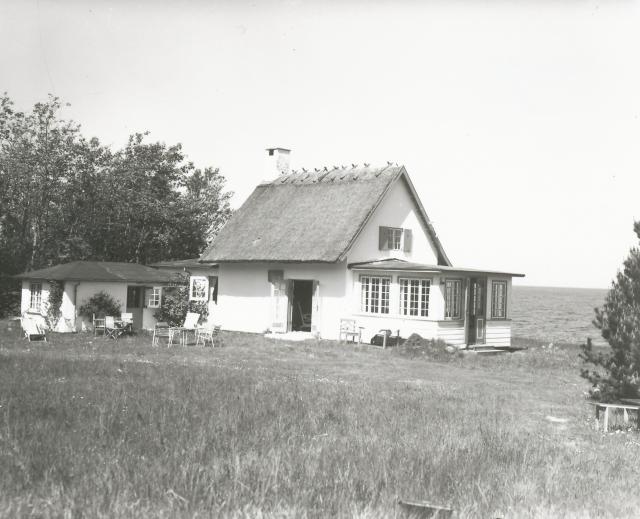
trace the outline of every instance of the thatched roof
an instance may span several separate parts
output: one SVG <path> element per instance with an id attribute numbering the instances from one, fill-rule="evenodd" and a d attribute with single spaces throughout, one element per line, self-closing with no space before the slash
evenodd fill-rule
<path id="1" fill-rule="evenodd" d="M 412 194 L 424 223 L 438 251 L 439 263 L 451 265 L 417 196 L 404 166 L 389 166 L 380 168 L 340 168 L 311 172 L 304 171 L 281 176 L 272 181 L 260 184 L 224 227 L 201 257 L 200 261 L 223 262 L 337 262 L 343 259 L 360 232 L 395 181 L 404 181 Z"/>
<path id="2" fill-rule="evenodd" d="M 17 278 L 39 280 L 74 281 L 128 282 L 143 283 L 168 283 L 174 280 L 173 273 L 160 270 L 139 264 L 119 262 L 76 261 L 68 263 L 62 264 L 47 268 L 23 273 L 16 276 Z"/>

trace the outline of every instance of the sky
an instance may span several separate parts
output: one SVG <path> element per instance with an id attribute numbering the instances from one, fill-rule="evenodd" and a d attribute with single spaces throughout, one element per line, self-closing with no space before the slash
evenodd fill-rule
<path id="1" fill-rule="evenodd" d="M 605 1 L 579 0 L 300 1 L 288 0 L 242 1 L 67 1 L 3 0 L 0 6 L 0 86 L 23 111 L 52 94 L 69 103 L 62 115 L 81 124 L 83 133 L 115 148 L 122 147 L 132 132 L 150 131 L 148 139 L 182 144 L 185 154 L 199 167 L 219 167 L 234 195 L 232 205 L 238 208 L 263 177 L 265 147 L 290 148 L 293 168 L 309 168 L 365 162 L 380 166 L 390 161 L 405 165 L 450 259 L 457 266 L 525 273 L 519 284 L 607 288 L 636 240 L 633 219 L 640 219 L 637 200 L 640 189 L 640 3 L 630 0 Z"/>

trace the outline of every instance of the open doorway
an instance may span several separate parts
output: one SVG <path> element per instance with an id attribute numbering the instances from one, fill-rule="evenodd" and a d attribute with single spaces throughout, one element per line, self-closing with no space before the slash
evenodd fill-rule
<path id="1" fill-rule="evenodd" d="M 291 327 L 292 331 L 311 331 L 312 317 L 313 280 L 292 280 L 291 317 Z"/>

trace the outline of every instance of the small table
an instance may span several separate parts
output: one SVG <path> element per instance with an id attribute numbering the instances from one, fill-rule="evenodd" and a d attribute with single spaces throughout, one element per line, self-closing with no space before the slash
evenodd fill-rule
<path id="1" fill-rule="evenodd" d="M 599 422 L 600 410 L 604 410 L 604 417 L 603 428 L 604 432 L 608 432 L 609 412 L 610 409 L 622 409 L 624 413 L 625 421 L 626 423 L 628 421 L 628 417 L 627 410 L 635 411 L 637 414 L 637 428 L 640 429 L 640 406 L 636 405 L 620 404 L 598 403 L 592 403 L 595 407 L 596 420 Z"/>
<path id="2" fill-rule="evenodd" d="M 179 342 L 181 346 L 186 346 L 187 343 L 188 333 L 192 332 L 196 333 L 197 328 L 174 327 L 170 327 L 169 331 L 170 335 L 169 344 L 172 345 L 175 335 L 179 334 Z"/>
<path id="3" fill-rule="evenodd" d="M 118 319 L 119 320 L 114 320 L 114 324 L 121 329 L 123 334 L 124 333 L 131 334 L 132 332 L 132 325 L 133 323 L 131 321 Z"/>

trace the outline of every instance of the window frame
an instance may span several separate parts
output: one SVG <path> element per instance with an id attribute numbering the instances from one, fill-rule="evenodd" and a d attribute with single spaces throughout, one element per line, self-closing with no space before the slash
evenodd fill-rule
<path id="1" fill-rule="evenodd" d="M 398 307 L 400 316 L 414 318 L 429 318 L 429 313 L 431 287 L 433 283 L 431 278 L 427 278 L 404 276 L 398 276 L 397 280 L 398 288 L 399 303 Z M 412 303 L 411 282 L 418 282 L 418 286 L 416 314 L 411 314 L 412 308 Z M 406 294 L 403 294 L 403 282 L 407 282 L 406 288 L 407 290 Z M 424 298 L 426 291 L 426 300 Z"/>
<path id="2" fill-rule="evenodd" d="M 491 319 L 498 320 L 506 320 L 508 315 L 507 312 L 507 300 L 508 282 L 505 280 L 492 280 L 491 301 Z M 498 315 L 498 310 L 499 306 L 496 304 L 499 296 L 502 298 L 502 306 L 501 304 L 502 315 Z M 501 294 L 497 291 L 498 287 L 503 287 Z"/>
<path id="3" fill-rule="evenodd" d="M 160 308 L 162 301 L 162 286 L 153 286 L 155 287 L 150 287 L 149 291 L 149 295 L 146 299 L 146 304 L 147 308 Z"/>
<path id="4" fill-rule="evenodd" d="M 360 286 L 360 312 L 371 315 L 391 315 L 391 292 L 392 276 L 376 275 L 362 274 L 359 276 Z M 379 281 L 376 300 L 374 301 L 372 295 L 373 290 L 371 281 L 375 279 Z M 366 280 L 367 294 L 365 303 L 365 284 L 364 280 Z M 374 307 L 375 302 L 376 312 L 370 308 Z M 386 307 L 386 312 L 382 310 Z M 386 282 L 386 291 L 384 290 Z"/>
<path id="5" fill-rule="evenodd" d="M 445 320 L 463 320 L 463 306 L 462 302 L 463 294 L 463 282 L 462 278 L 444 278 L 444 298 L 445 302 L 444 309 L 444 316 Z M 449 298 L 447 292 L 447 283 L 457 283 L 459 288 L 457 303 L 457 308 L 458 312 L 454 315 L 450 310 Z M 450 313 L 453 315 L 446 315 Z M 454 303 L 455 305 L 455 298 Z"/>
<path id="6" fill-rule="evenodd" d="M 189 295 L 189 300 L 191 301 L 208 302 L 208 293 L 209 285 L 207 276 L 194 276 L 190 276 Z M 201 282 L 202 284 L 201 294 L 194 295 L 194 290 Z"/>
<path id="7" fill-rule="evenodd" d="M 381 250 L 385 250 L 402 251 L 404 246 L 404 239 L 405 229 L 397 227 L 385 226 L 380 226 L 384 237 L 384 246 L 379 249 Z M 397 237 L 397 247 L 395 246 L 396 242 Z"/>
<path id="8" fill-rule="evenodd" d="M 29 290 L 30 294 L 29 307 L 29 311 L 38 312 L 42 312 L 42 282 L 31 282 Z M 37 303 L 37 306 L 34 306 L 34 299 Z M 34 290 L 34 287 L 37 287 L 37 290 Z"/>

